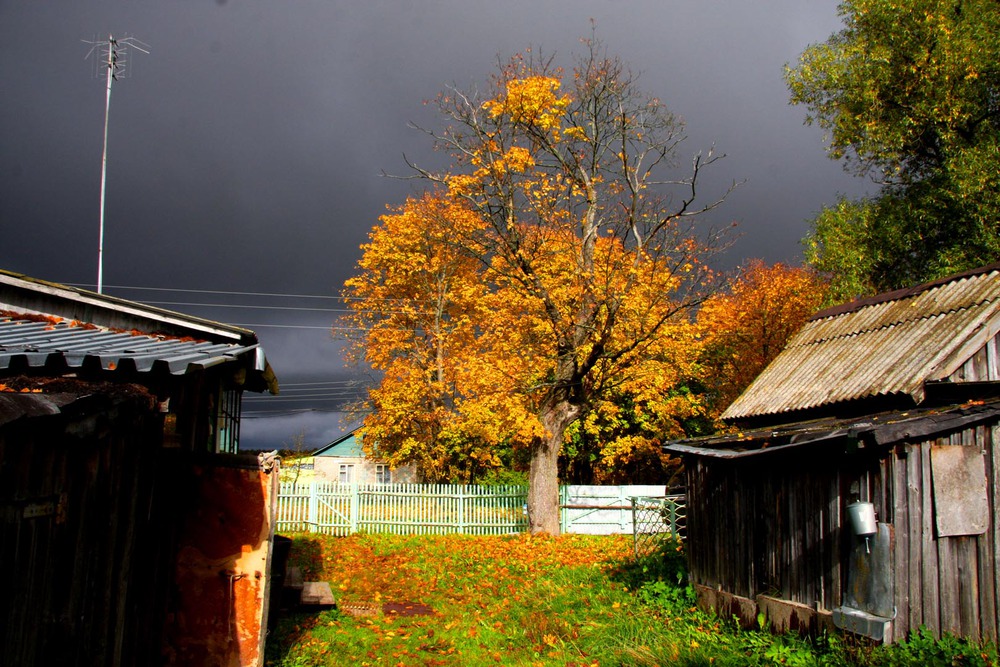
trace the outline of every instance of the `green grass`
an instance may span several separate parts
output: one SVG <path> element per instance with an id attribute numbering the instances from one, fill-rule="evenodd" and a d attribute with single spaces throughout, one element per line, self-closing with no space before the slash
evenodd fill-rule
<path id="1" fill-rule="evenodd" d="M 922 634 L 902 646 L 876 649 L 830 636 L 812 640 L 739 630 L 734 624 L 697 610 L 691 590 L 684 586 L 683 556 L 677 545 L 668 545 L 662 554 L 638 562 L 630 556 L 631 538 L 620 536 L 598 537 L 571 535 L 555 538 L 521 535 L 506 537 L 357 535 L 345 538 L 298 535 L 294 540 L 290 562 L 302 568 L 307 580 L 329 581 L 342 608 L 351 607 L 433 610 L 428 614 L 391 613 L 356 617 L 336 610 L 283 618 L 267 643 L 266 664 L 277 667 L 326 665 L 459 666 L 500 665 L 559 667 L 689 665 L 998 665 L 995 646 L 979 647 L 950 637 L 938 642 Z"/>

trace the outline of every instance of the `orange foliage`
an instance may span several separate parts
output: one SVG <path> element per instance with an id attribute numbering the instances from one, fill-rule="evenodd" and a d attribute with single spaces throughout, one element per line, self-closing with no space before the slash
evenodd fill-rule
<path id="1" fill-rule="evenodd" d="M 469 208 L 445 196 L 425 195 L 382 217 L 363 249 L 359 275 L 347 281 L 345 294 L 353 312 L 346 321 L 361 332 L 353 338 L 352 353 L 383 374 L 380 383 L 370 390 L 363 442 L 369 453 L 396 466 L 415 461 L 430 480 L 468 481 L 502 465 L 498 448 L 527 448 L 547 435 L 537 413 L 562 359 L 559 341 L 571 335 L 587 302 L 614 303 L 614 307 L 594 308 L 588 317 L 602 336 L 580 341 L 573 353 L 577 363 L 586 364 L 599 345 L 602 363 L 593 364 L 586 381 L 594 393 L 587 433 L 600 442 L 602 470 L 625 469 L 636 456 L 644 457 L 666 437 L 683 435 L 676 419 L 701 409 L 691 397 L 671 390 L 694 372 L 700 343 L 696 328 L 672 297 L 680 280 L 660 258 L 646 257 L 639 263 L 618 237 L 600 237 L 592 248 L 595 271 L 582 275 L 578 269 L 581 240 L 567 231 L 526 229 L 522 232 L 549 261 L 537 264 L 536 279 L 540 291 L 525 291 L 507 257 L 496 254 L 485 264 L 468 251 L 487 227 Z M 638 407 L 633 416 L 644 424 L 643 436 L 602 428 L 597 416 L 609 414 L 622 397 Z"/>
<path id="2" fill-rule="evenodd" d="M 778 263 L 769 267 L 760 260 L 750 260 L 728 292 L 714 295 L 703 304 L 697 320 L 706 332 L 706 366 L 710 369 L 705 380 L 713 390 L 717 412 L 728 406 L 781 351 L 791 337 L 822 304 L 829 284 L 811 270 Z"/>
<path id="3" fill-rule="evenodd" d="M 434 138 L 454 156 L 450 172 L 421 174 L 439 186 L 439 193 L 412 200 L 383 218 L 364 249 L 360 275 L 346 282 L 346 295 L 352 304 L 351 325 L 361 332 L 353 352 L 383 374 L 380 386 L 371 391 L 365 441 L 393 464 L 415 459 L 434 477 L 464 478 L 500 463 L 492 453 L 498 444 L 530 452 L 529 518 L 533 531 L 558 531 L 555 490 L 558 458 L 571 426 L 589 414 L 623 398 L 653 417 L 644 440 L 615 438 L 608 461 L 625 460 L 661 436 L 678 431 L 672 413 L 699 410 L 677 387 L 693 370 L 700 344 L 692 314 L 712 280 L 707 265 L 717 236 L 694 230 L 691 217 L 720 203 L 696 204 L 695 183 L 701 169 L 716 159 L 710 154 L 695 158 L 691 174 L 670 174 L 683 126 L 659 101 L 639 91 L 628 67 L 591 39 L 571 78 L 532 54 L 515 58 L 495 76 L 485 98 L 472 93 L 441 96 L 438 107 L 452 125 Z"/>

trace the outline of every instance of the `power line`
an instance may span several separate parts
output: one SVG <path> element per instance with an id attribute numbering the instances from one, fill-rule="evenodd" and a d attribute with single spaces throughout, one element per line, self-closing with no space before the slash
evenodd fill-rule
<path id="1" fill-rule="evenodd" d="M 324 295 L 285 293 L 278 293 L 243 291 L 208 290 L 202 289 L 154 287 L 115 285 L 103 285 L 108 289 L 113 289 L 147 291 L 157 291 L 221 295 L 291 298 L 316 299 L 329 299 L 341 301 L 372 301 L 387 302 L 414 301 L 419 302 L 423 300 L 396 298 L 353 297 L 338 295 Z M 95 284 L 64 282 L 65 285 L 84 288 L 94 288 Z"/>
<path id="2" fill-rule="evenodd" d="M 275 324 L 267 324 L 261 323 L 257 324 L 251 323 L 245 323 L 233 322 L 231 325 L 250 329 L 267 328 L 276 328 L 299 329 L 312 329 L 331 330 L 331 326 L 305 325 Z"/>
<path id="3" fill-rule="evenodd" d="M 255 296 L 294 298 L 309 298 L 342 300 L 342 296 L 332 295 L 318 295 L 306 294 L 235 291 L 214 290 L 179 288 L 150 287 L 118 285 L 105 285 L 110 289 L 149 291 L 158 291 L 205 294 L 220 295 Z M 78 283 L 62 283 L 67 285 L 86 288 L 94 287 L 94 284 Z"/>
<path id="4" fill-rule="evenodd" d="M 307 402 L 320 401 L 334 401 L 342 403 L 358 400 L 365 397 L 358 395 L 348 395 L 338 396 L 330 395 L 330 397 L 307 397 L 285 396 L 277 395 L 279 396 L 243 396 L 243 402 L 266 402 L 289 401 Z"/>
<path id="5" fill-rule="evenodd" d="M 292 389 L 286 391 L 282 386 L 280 396 L 285 397 L 299 399 L 307 399 L 320 396 L 351 395 L 358 395 L 364 393 L 364 389 L 359 389 L 347 387 L 341 388 L 319 388 L 312 390 L 300 390 Z M 339 393 L 341 392 L 349 392 L 347 393 Z"/>
<path id="6" fill-rule="evenodd" d="M 307 413 L 329 413 L 331 414 L 347 412 L 336 408 L 284 408 L 286 409 L 264 410 L 244 410 L 241 414 L 241 418 L 248 419 L 257 419 L 285 415 L 299 415 Z"/>
<path id="7" fill-rule="evenodd" d="M 341 313 L 354 312 L 350 309 L 296 307 L 292 306 L 281 306 L 241 304 L 229 304 L 215 303 L 160 301 L 144 300 L 143 303 L 155 305 L 193 306 L 202 307 L 225 308 L 239 308 L 273 310 L 302 311 Z"/>
<path id="8" fill-rule="evenodd" d="M 340 384 L 342 385 L 357 384 L 361 381 L 353 380 L 332 380 L 328 381 L 305 382 L 291 383 L 283 383 L 282 387 L 294 386 L 295 387 L 311 385 L 325 385 Z"/>

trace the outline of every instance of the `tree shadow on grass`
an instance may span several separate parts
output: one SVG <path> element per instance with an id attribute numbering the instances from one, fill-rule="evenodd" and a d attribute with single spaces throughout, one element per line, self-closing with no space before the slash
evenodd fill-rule
<path id="1" fill-rule="evenodd" d="M 688 572 L 687 561 L 682 542 L 675 538 L 665 538 L 654 552 L 643 556 L 629 558 L 612 565 L 609 576 L 611 580 L 626 586 L 631 590 L 637 590 L 649 583 L 661 581 L 681 587 L 685 586 Z"/>

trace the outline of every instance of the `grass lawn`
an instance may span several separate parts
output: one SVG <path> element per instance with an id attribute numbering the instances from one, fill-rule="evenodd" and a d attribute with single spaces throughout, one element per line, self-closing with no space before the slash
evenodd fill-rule
<path id="1" fill-rule="evenodd" d="M 690 590 L 678 584 L 683 578 L 683 554 L 671 544 L 662 555 L 638 563 L 631 555 L 631 536 L 590 536 L 534 537 L 524 534 L 506 537 L 359 535 L 343 538 L 308 535 L 294 535 L 290 564 L 302 567 L 306 580 L 331 582 L 340 610 L 284 617 L 267 642 L 266 665 L 288 667 L 323 665 L 458 666 L 501 665 L 580 667 L 679 665 L 997 665 L 996 646 L 973 646 L 950 637 L 938 643 L 925 635 L 893 649 L 877 649 L 827 636 L 814 642 L 736 629 L 731 623 L 696 610 Z"/>

